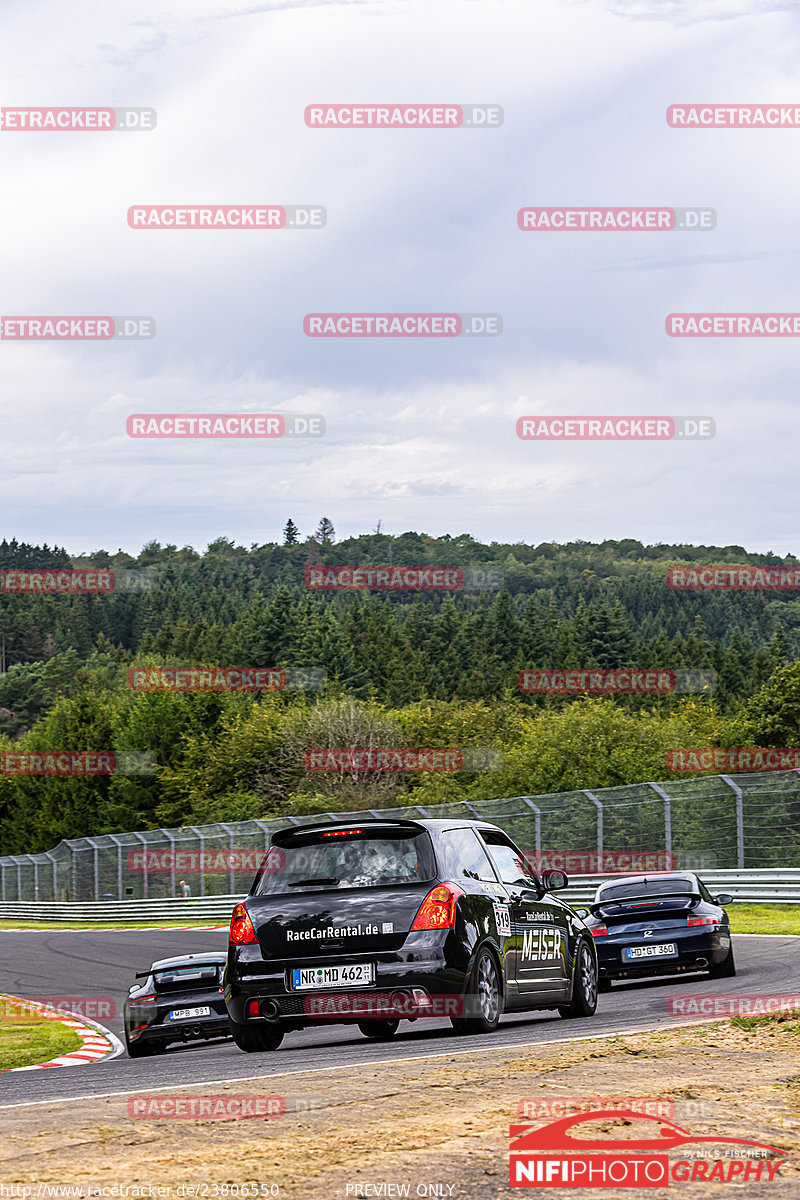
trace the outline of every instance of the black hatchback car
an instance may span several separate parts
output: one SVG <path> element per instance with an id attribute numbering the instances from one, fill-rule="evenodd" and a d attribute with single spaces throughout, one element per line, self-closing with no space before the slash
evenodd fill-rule
<path id="1" fill-rule="evenodd" d="M 568 883 L 563 871 L 535 874 L 520 850 L 502 830 L 484 821 L 378 819 L 338 824 L 312 824 L 279 831 L 272 838 L 270 865 L 279 857 L 280 870 L 260 868 L 248 897 L 232 911 L 224 992 L 234 1042 L 245 1051 L 277 1049 L 287 1031 L 332 1022 L 356 1024 L 367 1037 L 391 1038 L 403 1018 L 445 1015 L 459 1033 L 486 1033 L 496 1029 L 502 1010 L 557 1009 L 563 1017 L 589 1016 L 596 1008 L 597 964 L 594 940 L 580 917 L 552 892 Z"/>
<path id="2" fill-rule="evenodd" d="M 713 898 L 696 874 L 687 872 L 618 877 L 600 885 L 585 919 L 596 941 L 600 974 L 599 989 L 607 991 L 614 980 L 706 970 L 712 978 L 731 977 L 736 973 L 729 919 L 723 905 L 733 903 L 733 897 L 724 893 Z"/>
<path id="3" fill-rule="evenodd" d="M 136 979 L 144 982 L 132 984 L 124 1006 L 124 1023 L 127 1052 L 130 1057 L 140 1057 L 163 1052 L 170 1043 L 204 1040 L 230 1035 L 223 996 L 222 977 L 227 956 L 224 952 L 185 955 L 153 962 L 148 970 L 137 973 Z"/>

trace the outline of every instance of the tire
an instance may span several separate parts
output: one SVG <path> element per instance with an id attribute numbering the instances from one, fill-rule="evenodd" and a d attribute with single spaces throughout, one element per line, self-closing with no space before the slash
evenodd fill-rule
<path id="1" fill-rule="evenodd" d="M 499 971 L 495 957 L 488 948 L 483 948 L 478 954 L 464 998 L 465 1007 L 479 1015 L 464 1017 L 451 1017 L 451 1024 L 459 1035 L 491 1033 L 497 1028 L 502 1010 L 502 992 Z"/>
<path id="2" fill-rule="evenodd" d="M 612 991 L 612 981 L 607 978 L 600 978 L 598 981 L 597 989 L 599 993 L 606 993 Z"/>
<path id="3" fill-rule="evenodd" d="M 263 1052 L 277 1049 L 282 1043 L 284 1036 L 284 1031 L 278 1026 L 248 1026 L 230 1021 L 231 1036 L 238 1048 L 246 1052 Z"/>
<path id="4" fill-rule="evenodd" d="M 720 978 L 728 978 L 736 975 L 736 971 L 733 947 L 732 942 L 727 957 L 720 963 L 714 964 L 709 968 L 708 973 L 709 977 L 713 979 Z"/>
<path id="5" fill-rule="evenodd" d="M 141 1058 L 151 1056 L 154 1052 L 154 1043 L 146 1040 L 141 1040 L 134 1042 L 129 1041 L 126 1034 L 126 1047 L 127 1053 L 130 1058 Z"/>
<path id="6" fill-rule="evenodd" d="M 369 1019 L 358 1022 L 358 1028 L 365 1037 L 375 1040 L 388 1040 L 393 1037 L 399 1026 L 399 1019 Z"/>
<path id="7" fill-rule="evenodd" d="M 598 988 L 597 977 L 597 966 L 591 947 L 582 939 L 577 950 L 573 986 L 573 992 L 570 1004 L 557 1007 L 560 1015 L 564 1019 L 587 1017 L 593 1015 L 596 1009 Z"/>

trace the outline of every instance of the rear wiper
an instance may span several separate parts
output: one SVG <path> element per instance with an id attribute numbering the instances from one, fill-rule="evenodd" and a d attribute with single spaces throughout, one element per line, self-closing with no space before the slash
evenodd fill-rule
<path id="1" fill-rule="evenodd" d="M 317 877 L 288 883 L 288 887 L 294 887 L 319 884 L 326 884 L 331 885 L 340 883 L 340 879 L 336 877 Z"/>

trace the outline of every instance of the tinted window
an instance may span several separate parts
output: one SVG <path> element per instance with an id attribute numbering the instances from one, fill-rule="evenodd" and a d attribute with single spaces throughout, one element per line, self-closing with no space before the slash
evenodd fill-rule
<path id="1" fill-rule="evenodd" d="M 405 831 L 395 835 L 391 831 L 327 837 L 322 833 L 304 837 L 298 842 L 289 841 L 281 846 L 285 862 L 282 868 L 262 872 L 254 894 L 268 895 L 302 890 L 306 888 L 345 888 L 392 885 L 397 886 L 411 885 L 430 880 L 434 877 L 432 848 L 427 833 L 421 830 L 418 834 Z"/>
<path id="2" fill-rule="evenodd" d="M 497 878 L 485 851 L 474 831 L 468 828 L 456 828 L 442 832 L 438 840 L 442 877 L 455 883 L 462 878 L 490 881 L 497 883 Z"/>
<path id="3" fill-rule="evenodd" d="M 609 901 L 617 897 L 645 897 L 662 894 L 677 895 L 692 894 L 695 888 L 689 879 L 670 877 L 615 883 L 603 886 L 598 896 L 599 901 Z"/>
<path id="4" fill-rule="evenodd" d="M 481 831 L 481 836 L 487 845 L 489 853 L 504 883 L 519 885 L 540 889 L 538 877 L 521 852 L 502 835 L 491 831 Z"/>

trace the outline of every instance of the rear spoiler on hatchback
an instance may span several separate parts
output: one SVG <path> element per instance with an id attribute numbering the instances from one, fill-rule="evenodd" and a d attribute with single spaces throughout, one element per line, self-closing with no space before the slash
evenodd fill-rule
<path id="1" fill-rule="evenodd" d="M 422 832 L 425 828 L 420 822 L 408 819 L 378 818 L 355 819 L 351 822 L 314 823 L 288 827 L 277 831 L 270 837 L 271 845 L 280 847 L 300 842 L 305 838 L 318 838 L 320 834 L 353 831 L 354 833 L 367 832 L 371 833 L 382 830 L 393 830 Z"/>
<path id="2" fill-rule="evenodd" d="M 702 899 L 699 892 L 674 891 L 652 892 L 646 896 L 640 894 L 625 896 L 617 896 L 605 900 L 601 899 L 589 905 L 590 912 L 595 916 L 601 910 L 605 910 L 614 906 L 627 905 L 635 905 L 642 908 L 647 908 L 652 900 L 660 903 L 663 899 L 682 900 L 690 906 L 695 906 Z"/>

